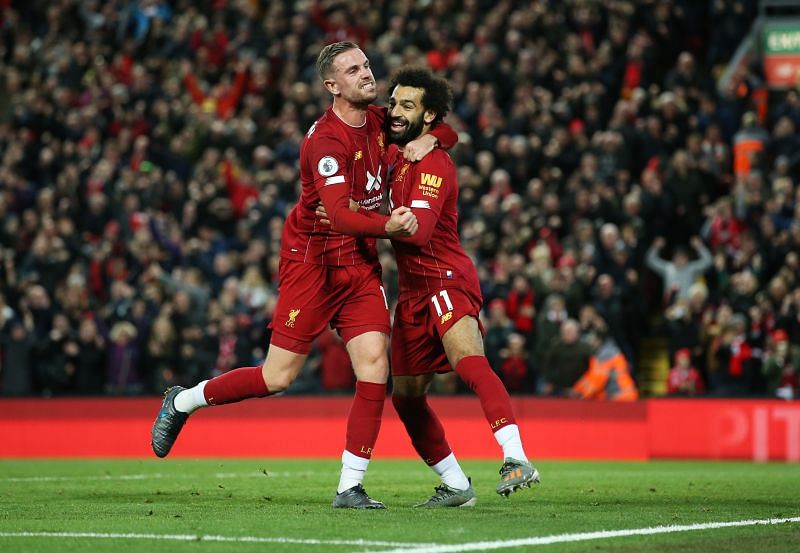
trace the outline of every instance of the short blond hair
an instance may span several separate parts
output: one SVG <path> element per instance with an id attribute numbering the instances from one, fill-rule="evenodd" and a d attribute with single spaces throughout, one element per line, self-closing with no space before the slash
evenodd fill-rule
<path id="1" fill-rule="evenodd" d="M 354 49 L 359 49 L 359 47 L 356 43 L 349 41 L 342 41 L 327 45 L 323 48 L 318 56 L 316 63 L 316 66 L 319 77 L 324 81 L 328 76 L 333 65 L 334 59 L 341 53 Z"/>

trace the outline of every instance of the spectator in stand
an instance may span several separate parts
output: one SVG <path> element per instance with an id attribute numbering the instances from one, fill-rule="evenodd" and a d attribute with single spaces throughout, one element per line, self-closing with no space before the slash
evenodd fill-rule
<path id="1" fill-rule="evenodd" d="M 659 237 L 654 240 L 646 256 L 646 262 L 649 268 L 658 274 L 663 279 L 663 296 L 665 305 L 669 305 L 676 299 L 687 299 L 690 288 L 711 266 L 712 262 L 711 254 L 699 238 L 695 236 L 690 240 L 690 244 L 698 254 L 699 258 L 691 262 L 685 249 L 678 247 L 674 250 L 671 262 L 663 259 L 658 255 L 667 243 L 663 237 Z"/>
<path id="2" fill-rule="evenodd" d="M 728 325 L 723 330 L 714 352 L 717 363 L 717 370 L 711 374 L 711 389 L 716 395 L 731 396 L 746 396 L 751 394 L 751 382 L 754 377 L 757 361 L 753 354 L 753 348 L 747 341 L 746 327 L 747 323 L 745 315 L 735 312 Z"/>
<path id="3" fill-rule="evenodd" d="M 247 335 L 238 328 L 236 317 L 231 313 L 224 313 L 216 327 L 215 345 L 216 359 L 213 365 L 213 375 L 217 376 L 252 362 L 251 349 L 251 345 L 247 339 Z"/>
<path id="4" fill-rule="evenodd" d="M 551 294 L 545 301 L 544 307 L 537 317 L 535 337 L 535 341 L 533 347 L 533 354 L 534 366 L 538 372 L 544 363 L 546 354 L 553 341 L 558 335 L 562 322 L 568 319 L 568 315 L 563 297 L 557 294 Z"/>
<path id="5" fill-rule="evenodd" d="M 588 338 L 593 351 L 589 361 L 589 366 L 587 370 L 573 386 L 569 396 L 584 399 L 596 399 L 618 401 L 632 401 L 638 399 L 638 392 L 634 381 L 631 376 L 627 360 L 611 338 L 607 336 L 602 328 L 598 327 Z"/>
<path id="6" fill-rule="evenodd" d="M 708 212 L 708 217 L 701 232 L 703 236 L 709 244 L 711 251 L 715 253 L 719 251 L 726 254 L 734 253 L 739 247 L 741 243 L 742 225 L 740 221 L 734 216 L 732 204 L 730 197 L 722 197 Z"/>
<path id="7" fill-rule="evenodd" d="M 33 352 L 32 327 L 29 320 L 27 326 L 24 321 L 10 314 L 10 309 L 3 305 L 2 322 L 0 329 L 0 347 L 2 347 L 3 355 L 0 366 L 0 394 L 7 396 L 25 396 L 30 395 L 35 391 Z"/>
<path id="8" fill-rule="evenodd" d="M 601 274 L 597 280 L 593 295 L 594 299 L 593 305 L 600 318 L 606 323 L 609 336 L 613 339 L 616 345 L 621 349 L 628 359 L 632 358 L 633 344 L 631 330 L 635 328 L 638 320 L 638 305 L 637 298 L 629 294 L 625 296 L 609 274 Z"/>
<path id="9" fill-rule="evenodd" d="M 488 309 L 488 318 L 485 323 L 485 333 L 484 340 L 486 355 L 489 362 L 495 372 L 501 375 L 501 367 L 502 359 L 501 352 L 508 342 L 510 336 L 514 331 L 514 326 L 507 314 L 506 304 L 505 300 L 497 298 L 489 302 Z"/>
<path id="10" fill-rule="evenodd" d="M 738 181 L 746 178 L 753 170 L 757 169 L 762 157 L 762 152 L 767 148 L 770 138 L 769 134 L 759 123 L 757 115 L 753 112 L 748 112 L 743 115 L 740 130 L 733 136 L 733 153 L 734 175 Z"/>
<path id="11" fill-rule="evenodd" d="M 141 376 L 138 362 L 140 351 L 139 345 L 136 341 L 137 335 L 136 327 L 132 323 L 125 321 L 120 321 L 112 327 L 109 335 L 110 339 L 106 369 L 107 378 L 106 383 L 108 393 L 119 395 L 127 395 L 141 393 L 144 388 L 143 380 Z"/>
<path id="12" fill-rule="evenodd" d="M 791 344 L 785 330 L 777 329 L 772 333 L 770 342 L 764 358 L 762 369 L 766 385 L 767 395 L 788 400 L 800 397 L 800 346 Z"/>
<path id="13" fill-rule="evenodd" d="M 512 280 L 511 289 L 506 300 L 506 308 L 508 316 L 512 321 L 517 332 L 526 335 L 531 334 L 534 329 L 535 308 L 534 305 L 534 293 L 527 278 L 521 275 L 515 275 Z"/>
<path id="14" fill-rule="evenodd" d="M 366 46 L 379 83 L 398 65 L 416 60 L 434 66 L 454 86 L 454 110 L 448 122 L 461 134 L 452 154 L 459 169 L 461 230 L 467 252 L 475 259 L 486 299 L 512 299 L 518 275 L 530 282 L 537 314 L 543 312 L 548 296 L 560 293 L 573 317 L 591 303 L 601 274 L 613 278 L 613 295 L 647 303 L 623 314 L 626 354 L 634 365 L 641 335 L 660 334 L 665 326 L 645 324 L 669 308 L 649 294 L 640 247 L 668 235 L 675 246 L 699 233 L 714 258 L 707 276 L 708 305 L 734 304 L 746 316 L 757 303 L 761 340 L 776 328 L 785 328 L 793 344 L 800 341 L 800 268 L 800 166 L 795 129 L 800 128 L 800 95 L 795 89 L 771 93 L 766 111 L 757 67 L 741 68 L 727 82 L 713 83 L 705 76 L 721 73 L 758 12 L 754 0 L 705 3 L 616 1 L 585 6 L 585 2 L 466 2 L 455 8 L 448 3 L 264 2 L 218 2 L 208 11 L 185 1 L 85 2 L 54 0 L 45 12 L 1 1 L 0 100 L 0 289 L 29 339 L 47 341 L 56 313 L 67 314 L 72 331 L 90 316 L 109 347 L 108 329 L 120 322 L 133 322 L 143 346 L 137 368 L 144 379 L 145 345 L 162 306 L 170 306 L 182 369 L 207 372 L 217 346 L 202 337 L 206 323 L 230 314 L 248 316 L 253 323 L 236 327 L 252 342 L 261 339 L 277 284 L 277 238 L 295 193 L 299 141 L 329 100 L 314 76 L 314 55 L 325 43 L 349 37 Z M 534 352 L 541 337 L 513 307 L 515 323 Z M 237 283 L 248 292 L 211 301 L 225 282 Z M 751 134 L 764 145 L 749 153 L 742 148 Z M 263 275 L 263 284 L 244 274 L 254 265 Z M 82 391 L 76 375 L 62 392 Z M 4 356 L 21 344 L 4 342 Z M 604 311 L 617 335 L 615 314 Z M 31 377 L 36 395 L 44 391 Z"/>
<path id="15" fill-rule="evenodd" d="M 581 338 L 579 323 L 573 319 L 568 319 L 561 324 L 559 336 L 550 346 L 540 369 L 540 381 L 539 390 L 541 394 L 549 396 L 567 396 L 572 388 L 578 380 L 588 369 L 592 350 L 589 344 Z"/>
<path id="16" fill-rule="evenodd" d="M 178 338 L 166 308 L 154 320 L 143 351 L 143 359 L 142 364 L 146 371 L 145 379 L 149 390 L 158 390 L 184 382 L 180 377 L 180 368 L 178 364 Z"/>
<path id="17" fill-rule="evenodd" d="M 708 180 L 699 169 L 686 150 L 680 149 L 673 154 L 665 181 L 665 186 L 671 198 L 675 214 L 673 231 L 669 234 L 674 242 L 685 242 L 698 233 L 702 224 L 703 209 L 709 202 Z"/>
<path id="18" fill-rule="evenodd" d="M 46 336 L 40 337 L 34 346 L 34 357 L 38 384 L 42 387 L 46 395 L 57 395 L 67 393 L 71 388 L 75 370 L 74 358 L 77 354 L 77 347 L 74 341 L 75 336 L 69 320 L 63 313 L 56 313 L 53 318 L 52 328 Z"/>
<path id="19" fill-rule="evenodd" d="M 508 337 L 507 346 L 500 353 L 501 360 L 500 371 L 500 377 L 509 392 L 530 392 L 533 388 L 532 381 L 534 377 L 529 364 L 525 337 L 521 334 L 517 333 L 513 333 Z"/>
<path id="20" fill-rule="evenodd" d="M 101 334 L 96 319 L 87 315 L 80 323 L 77 341 L 78 351 L 75 363 L 74 392 L 80 395 L 95 395 L 103 393 L 105 381 L 105 362 L 107 354 L 106 350 L 107 346 L 105 338 Z"/>
<path id="21" fill-rule="evenodd" d="M 699 371 L 692 364 L 692 359 L 691 350 L 684 348 L 675 352 L 674 357 L 675 363 L 668 373 L 667 382 L 667 392 L 669 395 L 692 396 L 704 394 L 705 386 Z"/>

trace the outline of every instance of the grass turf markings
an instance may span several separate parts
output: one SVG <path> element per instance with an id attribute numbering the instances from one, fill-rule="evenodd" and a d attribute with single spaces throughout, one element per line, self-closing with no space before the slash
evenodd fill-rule
<path id="1" fill-rule="evenodd" d="M 800 517 L 720 522 L 700 523 L 684 525 L 675 525 L 630 529 L 597 531 L 591 532 L 575 533 L 497 541 L 487 541 L 447 545 L 421 546 L 417 548 L 402 548 L 371 552 L 376 553 L 457 553 L 472 551 L 485 551 L 530 546 L 590 541 L 622 537 L 639 536 L 739 527 L 796 523 L 800 523 Z"/>

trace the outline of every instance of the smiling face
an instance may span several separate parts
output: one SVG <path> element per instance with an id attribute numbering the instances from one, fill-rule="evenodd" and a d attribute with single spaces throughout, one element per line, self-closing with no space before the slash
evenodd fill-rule
<path id="1" fill-rule="evenodd" d="M 337 55 L 334 60 L 330 71 L 324 82 L 327 89 L 334 95 L 354 105 L 363 106 L 371 103 L 377 98 L 377 89 L 375 79 L 370 66 L 369 61 L 365 55 L 360 49 L 352 48 Z"/>
<path id="2" fill-rule="evenodd" d="M 435 118 L 435 113 L 425 109 L 422 102 L 425 89 L 414 87 L 398 85 L 392 92 L 389 102 L 389 137 L 391 142 L 400 145 L 404 145 L 420 136 Z"/>

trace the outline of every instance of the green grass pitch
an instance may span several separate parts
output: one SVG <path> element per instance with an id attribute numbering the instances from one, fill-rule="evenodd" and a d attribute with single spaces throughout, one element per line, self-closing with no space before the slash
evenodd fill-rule
<path id="1" fill-rule="evenodd" d="M 530 490 L 522 490 L 505 499 L 494 493 L 499 462 L 462 462 L 479 495 L 475 509 L 422 510 L 411 507 L 431 494 L 438 479 L 421 462 L 374 459 L 364 484 L 370 494 L 388 504 L 388 510 L 364 512 L 333 510 L 330 506 L 340 464 L 334 461 L 284 460 L 241 460 L 195 461 L 173 460 L 109 461 L 0 461 L 0 552 L 122 551 L 129 552 L 350 552 L 407 551 L 435 553 L 452 551 L 635 552 L 800 552 L 800 520 L 778 524 L 712 528 L 680 532 L 585 539 L 587 532 L 800 517 L 800 468 L 793 465 L 696 462 L 539 462 L 543 483 Z M 542 536 L 554 536 L 553 544 L 535 541 Z"/>

